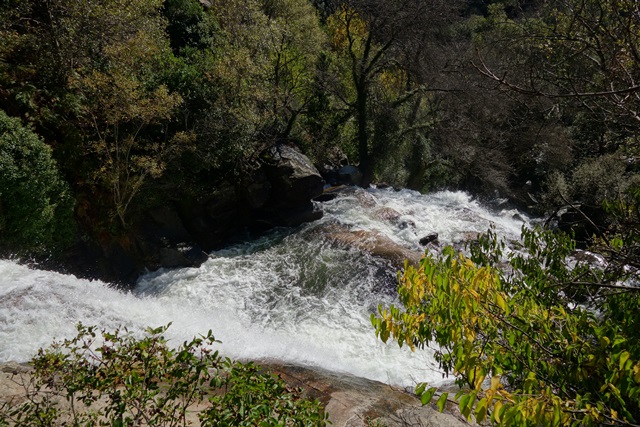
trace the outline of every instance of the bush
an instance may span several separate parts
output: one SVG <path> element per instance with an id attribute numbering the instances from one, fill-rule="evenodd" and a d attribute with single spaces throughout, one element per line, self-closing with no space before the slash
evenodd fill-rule
<path id="1" fill-rule="evenodd" d="M 52 157 L 51 150 L 37 135 L 22 125 L 19 119 L 9 117 L 0 109 L 0 244 L 19 251 L 40 251 L 60 248 L 69 242 L 73 235 L 73 202 L 67 185 L 61 178 L 55 161 Z"/>
<path id="2" fill-rule="evenodd" d="M 320 403 L 302 398 L 301 390 L 291 388 L 278 378 L 263 371 L 254 364 L 243 364 L 222 358 L 210 348 L 216 342 L 211 332 L 183 344 L 176 349 L 170 348 L 162 335 L 169 326 L 148 330 L 145 337 L 138 339 L 124 329 L 97 334 L 96 328 L 79 325 L 77 337 L 53 345 L 45 350 L 41 349 L 32 361 L 34 369 L 30 379 L 24 382 L 26 393 L 24 402 L 10 402 L 0 405 L 0 425 L 39 426 L 43 425 L 164 426 L 187 426 L 195 420 L 187 414 L 196 412 L 202 426 L 325 426 L 326 417 Z M 210 403 L 204 410 L 203 403 L 207 398 Z"/>
<path id="3" fill-rule="evenodd" d="M 496 424 L 525 426 L 594 425 L 636 425 L 640 420 L 640 334 L 637 315 L 640 305 L 640 288 L 638 284 L 638 228 L 625 226 L 620 234 L 614 230 L 598 244 L 603 263 L 595 256 L 589 261 L 574 258 L 575 242 L 567 236 L 543 230 L 523 230 L 524 253 L 510 252 L 508 267 L 501 263 L 505 246 L 490 233 L 471 249 L 471 257 L 457 253 L 449 246 L 440 257 L 425 256 L 417 269 L 407 265 L 400 279 L 399 294 L 403 307 L 380 308 L 378 317 L 371 315 L 377 335 L 385 342 L 392 337 L 401 345 L 407 344 L 412 348 L 434 345 L 437 362 L 446 374 L 453 373 L 462 389 L 457 395 L 460 412 L 470 419 L 473 413 L 478 422 L 489 420 Z M 436 390 L 423 383 L 416 390 L 425 404 L 431 400 Z M 628 215 L 638 214 L 639 191 L 634 209 L 621 205 L 618 210 Z M 448 396 L 443 392 L 437 403 L 442 409 Z"/>

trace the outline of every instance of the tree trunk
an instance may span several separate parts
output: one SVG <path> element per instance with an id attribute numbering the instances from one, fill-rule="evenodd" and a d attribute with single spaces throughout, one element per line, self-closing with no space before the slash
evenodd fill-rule
<path id="1" fill-rule="evenodd" d="M 359 168 L 362 175 L 361 187 L 367 188 L 373 180 L 374 170 L 369 146 L 368 123 L 368 96 L 366 84 L 363 80 L 357 83 L 356 115 L 357 119 L 358 141 Z"/>

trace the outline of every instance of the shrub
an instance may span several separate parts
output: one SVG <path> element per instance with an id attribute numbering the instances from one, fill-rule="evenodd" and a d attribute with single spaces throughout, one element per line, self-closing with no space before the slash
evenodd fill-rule
<path id="1" fill-rule="evenodd" d="M 470 418 L 473 413 L 478 422 L 489 420 L 496 424 L 526 426 L 593 425 L 636 425 L 640 419 L 640 338 L 637 315 L 640 304 L 640 288 L 637 284 L 637 244 L 640 239 L 635 228 L 623 227 L 624 234 L 611 234 L 600 243 L 603 263 L 573 258 L 575 242 L 567 236 L 543 230 L 523 230 L 524 253 L 510 252 L 508 266 L 499 267 L 505 246 L 491 232 L 472 248 L 469 258 L 448 247 L 441 257 L 425 256 L 417 269 L 407 265 L 400 279 L 399 294 L 403 307 L 379 308 L 379 316 L 371 316 L 377 335 L 385 342 L 392 337 L 401 345 L 407 344 L 412 348 L 432 345 L 436 351 L 436 359 L 446 374 L 453 373 L 462 389 L 456 396 L 461 413 Z M 416 390 L 425 404 L 431 401 L 436 389 L 423 383 Z M 448 396 L 442 392 L 437 404 L 442 410 Z M 638 212 L 622 205 L 620 212 Z"/>
<path id="2" fill-rule="evenodd" d="M 254 364 L 243 364 L 222 358 L 211 348 L 216 342 L 211 332 L 183 344 L 176 349 L 170 348 L 162 335 L 169 326 L 148 330 L 144 338 L 136 338 L 125 329 L 98 334 L 96 328 L 79 325 L 76 338 L 53 344 L 49 349 L 41 349 L 32 361 L 34 369 L 29 380 L 24 381 L 25 402 L 8 402 L 0 406 L 0 425 L 39 426 L 43 425 L 164 426 L 187 426 L 195 420 L 187 415 L 202 408 L 197 414 L 202 426 L 325 426 L 326 417 L 320 403 L 302 398 L 301 389 L 293 389 L 274 376 L 264 372 Z M 203 402 L 208 398 L 211 404 L 203 410 Z"/>
<path id="3" fill-rule="evenodd" d="M 22 125 L 19 119 L 9 117 L 0 109 L 0 244 L 21 251 L 40 251 L 59 248 L 69 242 L 73 235 L 73 202 L 67 185 L 61 178 L 55 161 L 52 157 L 51 149 L 32 131 Z"/>

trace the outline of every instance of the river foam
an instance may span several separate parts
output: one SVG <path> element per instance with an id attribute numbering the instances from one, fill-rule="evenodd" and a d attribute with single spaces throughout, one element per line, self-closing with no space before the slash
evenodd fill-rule
<path id="1" fill-rule="evenodd" d="M 418 381 L 439 382 L 443 378 L 436 368 L 430 349 L 412 352 L 393 343 L 386 345 L 376 339 L 369 318 L 379 304 L 395 303 L 394 280 L 395 272 L 388 263 L 357 250 L 332 244 L 313 231 L 327 223 L 340 223 L 352 230 L 376 230 L 409 249 L 420 250 L 419 240 L 424 234 L 437 232 L 442 243 L 451 243 L 462 239 L 465 234 L 484 231 L 493 223 L 498 233 L 508 238 L 517 238 L 524 216 L 514 219 L 512 212 L 492 212 L 462 192 L 443 192 L 425 196 L 414 192 L 371 189 L 368 193 L 366 207 L 356 193 L 346 193 L 324 204 L 325 218 L 296 230 L 286 229 L 276 230 L 261 238 L 215 252 L 201 267 L 154 272 L 142 277 L 133 292 L 121 292 L 99 281 L 88 281 L 65 275 L 28 268 L 7 260 L 0 260 L 0 361 L 26 361 L 39 347 L 47 345 L 52 339 L 72 337 L 78 322 L 111 329 L 123 325 L 140 334 L 147 326 L 172 325 L 166 335 L 175 344 L 211 329 L 220 341 L 219 350 L 230 357 L 257 360 L 272 360 L 314 366 L 408 387 Z M 388 222 L 374 214 L 381 207 L 392 208 L 400 214 L 400 221 Z"/>

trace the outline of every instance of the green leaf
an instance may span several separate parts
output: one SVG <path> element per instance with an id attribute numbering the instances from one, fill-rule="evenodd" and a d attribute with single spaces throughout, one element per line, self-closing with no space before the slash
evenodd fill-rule
<path id="1" fill-rule="evenodd" d="M 422 405 L 426 405 L 426 404 L 430 403 L 437 388 L 433 387 L 424 392 L 420 397 L 420 398 Z"/>
<path id="2" fill-rule="evenodd" d="M 477 422 L 480 423 L 485 419 L 487 412 L 487 402 L 486 398 L 482 398 L 477 404 L 475 413 Z"/>
<path id="3" fill-rule="evenodd" d="M 619 365 L 619 369 L 622 370 L 624 369 L 626 361 L 630 358 L 630 354 L 629 352 L 625 350 L 620 354 Z"/>
<path id="4" fill-rule="evenodd" d="M 507 314 L 508 314 L 506 301 L 500 292 L 499 292 L 497 293 L 496 294 L 496 303 L 500 308 L 501 310 Z"/>
<path id="5" fill-rule="evenodd" d="M 437 406 L 440 412 L 443 412 L 448 396 L 448 395 L 447 391 L 440 396 L 440 397 L 437 402 Z"/>
<path id="6" fill-rule="evenodd" d="M 470 397 L 468 394 L 463 396 L 462 397 L 459 402 L 459 408 L 461 412 L 465 412 L 464 411 L 470 399 Z"/>

